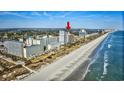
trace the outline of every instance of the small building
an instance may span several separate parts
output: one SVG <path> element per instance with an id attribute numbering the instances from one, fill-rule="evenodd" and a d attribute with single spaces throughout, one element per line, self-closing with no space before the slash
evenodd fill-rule
<path id="1" fill-rule="evenodd" d="M 81 37 L 86 35 L 87 34 L 85 29 L 83 29 L 79 31 L 79 36 Z"/>

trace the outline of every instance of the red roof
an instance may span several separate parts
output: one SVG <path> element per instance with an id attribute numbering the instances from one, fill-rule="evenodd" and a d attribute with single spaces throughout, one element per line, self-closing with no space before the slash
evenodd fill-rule
<path id="1" fill-rule="evenodd" d="M 68 20 L 67 24 L 66 29 L 69 30 L 71 29 L 70 22 Z"/>

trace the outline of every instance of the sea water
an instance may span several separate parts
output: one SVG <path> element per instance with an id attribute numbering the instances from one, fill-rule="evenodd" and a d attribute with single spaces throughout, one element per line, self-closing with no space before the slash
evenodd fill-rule
<path id="1" fill-rule="evenodd" d="M 110 33 L 107 38 L 106 38 L 98 49 L 96 54 L 93 57 L 90 63 L 91 63 L 91 64 L 88 69 L 87 74 L 86 74 L 84 79 L 82 80 L 91 81 L 97 81 L 95 80 L 102 81 L 109 81 L 124 80 L 124 31 L 117 31 Z"/>

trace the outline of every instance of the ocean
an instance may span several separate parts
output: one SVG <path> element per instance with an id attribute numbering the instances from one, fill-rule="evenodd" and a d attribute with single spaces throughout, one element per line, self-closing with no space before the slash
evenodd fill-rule
<path id="1" fill-rule="evenodd" d="M 92 58 L 90 62 L 90 65 L 84 79 L 82 80 L 87 81 L 119 81 L 124 80 L 124 31 L 117 31 L 110 33 L 107 37 L 102 43 L 99 48 L 98 48 L 96 53 Z"/>
<path id="2" fill-rule="evenodd" d="M 119 81 L 124 80 L 124 31 L 116 31 L 111 33 L 101 42 L 101 43 L 94 51 L 89 57 L 90 59 L 83 63 L 64 80 L 67 81 L 98 81 Z"/>

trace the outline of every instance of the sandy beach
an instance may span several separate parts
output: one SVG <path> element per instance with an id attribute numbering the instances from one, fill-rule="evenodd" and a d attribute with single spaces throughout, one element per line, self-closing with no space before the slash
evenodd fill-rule
<path id="1" fill-rule="evenodd" d="M 90 57 L 89 57 L 93 52 L 106 37 L 109 34 L 106 34 L 92 41 L 87 44 L 82 46 L 69 54 L 57 60 L 51 64 L 42 69 L 38 72 L 24 79 L 24 80 L 31 81 L 41 81 L 56 80 L 68 80 L 67 77 L 69 77 L 72 73 L 72 72 L 76 71 L 77 68 L 81 66 L 83 66 L 83 68 L 85 71 L 89 63 L 88 64 L 88 60 L 90 60 Z"/>

